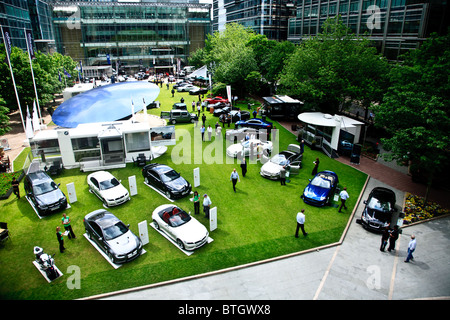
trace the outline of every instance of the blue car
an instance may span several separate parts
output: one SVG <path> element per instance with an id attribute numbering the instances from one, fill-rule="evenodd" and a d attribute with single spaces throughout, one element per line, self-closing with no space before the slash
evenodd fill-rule
<path id="1" fill-rule="evenodd" d="M 248 120 L 244 121 L 242 120 L 235 123 L 236 128 L 244 127 L 248 127 L 258 129 L 264 129 L 269 130 L 273 128 L 273 124 L 271 122 L 265 121 L 261 119 L 257 118 L 255 118 Z"/>
<path id="2" fill-rule="evenodd" d="M 315 175 L 315 176 L 306 187 L 303 192 L 302 198 L 305 203 L 310 204 L 316 206 L 323 206 L 329 203 L 331 198 L 334 194 L 339 181 L 337 174 L 331 171 L 321 171 Z"/>

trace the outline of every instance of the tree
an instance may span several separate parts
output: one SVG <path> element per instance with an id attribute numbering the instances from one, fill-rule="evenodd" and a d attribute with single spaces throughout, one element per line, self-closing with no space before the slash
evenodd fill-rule
<path id="1" fill-rule="evenodd" d="M 5 100 L 0 97 L 0 136 L 1 136 L 10 131 L 11 129 L 9 126 L 9 118 L 7 114 L 8 114 L 9 110 L 6 106 Z"/>
<path id="2" fill-rule="evenodd" d="M 356 37 L 342 22 L 340 17 L 327 19 L 322 27 L 322 32 L 316 36 L 301 43 L 287 61 L 280 79 L 281 91 L 290 95 L 297 96 L 315 106 L 321 111 L 333 114 L 339 112 L 346 101 L 365 101 L 366 109 L 370 102 L 380 101 L 384 89 L 388 84 L 386 75 L 389 69 L 387 61 L 377 53 L 375 48 L 371 46 L 370 41 L 365 37 Z"/>
<path id="3" fill-rule="evenodd" d="M 375 114 L 375 124 L 386 129 L 391 136 L 382 140 L 385 149 L 392 151 L 387 160 L 395 160 L 399 163 L 407 162 L 420 166 L 421 171 L 426 173 L 428 177 L 426 199 L 434 178 L 448 168 L 450 163 L 450 119 L 449 115 L 450 93 L 450 35 L 438 37 L 435 33 L 419 48 L 406 54 L 404 63 L 396 65 L 390 72 L 391 86 L 385 95 L 382 103 L 374 108 Z"/>

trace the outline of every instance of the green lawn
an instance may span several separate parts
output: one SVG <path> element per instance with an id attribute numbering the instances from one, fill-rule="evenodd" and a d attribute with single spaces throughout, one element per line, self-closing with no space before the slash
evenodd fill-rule
<path id="1" fill-rule="evenodd" d="M 188 257 L 149 226 L 150 243 L 145 246 L 146 253 L 134 261 L 115 270 L 90 244 L 84 237 L 83 217 L 88 213 L 101 207 L 101 201 L 87 190 L 86 175 L 77 169 L 67 170 L 55 179 L 67 195 L 66 183 L 75 182 L 78 200 L 66 212 L 71 217 L 73 228 L 78 238 L 74 240 L 65 239 L 66 253 L 59 253 L 55 232 L 56 226 L 60 225 L 61 212 L 43 219 L 39 219 L 23 196 L 19 201 L 12 195 L 6 200 L 0 201 L 0 221 L 8 222 L 13 239 L 0 246 L 0 299 L 72 299 L 184 277 L 266 259 L 335 242 L 339 240 L 366 179 L 365 174 L 329 158 L 322 153 L 305 148 L 304 165 L 299 175 L 293 177 L 285 187 L 278 182 L 265 179 L 259 175 L 260 164 L 249 164 L 247 176 L 237 184 L 238 192 L 234 194 L 229 177 L 233 168 L 240 169 L 237 163 L 226 164 L 225 151 L 222 160 L 224 164 L 190 163 L 174 164 L 171 157 L 174 146 L 170 146 L 167 152 L 156 161 L 173 167 L 193 184 L 193 169 L 199 166 L 201 175 L 201 186 L 195 189 L 201 194 L 208 193 L 213 203 L 218 209 L 218 229 L 209 234 L 215 241 L 204 246 Z M 315 157 L 321 158 L 320 170 L 333 170 L 338 174 L 341 186 L 347 186 L 350 196 L 347 210 L 339 214 L 336 207 L 317 208 L 304 204 L 300 196 L 310 177 Z M 128 176 L 137 175 L 138 194 L 125 204 L 109 210 L 130 225 L 131 230 L 138 234 L 138 223 L 144 220 L 150 223 L 153 209 L 169 201 L 143 184 L 141 169 L 129 163 L 125 169 L 110 170 L 128 189 Z M 49 253 L 56 253 L 55 261 L 64 275 L 49 285 L 33 265 L 33 248 L 36 244 Z M 159 115 L 160 110 L 167 110 L 183 96 L 189 110 L 193 97 L 186 93 L 176 93 L 172 99 L 170 91 L 163 86 L 159 98 L 163 109 L 151 109 L 149 113 Z M 306 209 L 306 231 L 310 234 L 306 237 L 295 238 L 296 214 L 302 208 Z M 290 143 L 297 143 L 294 135 L 276 124 L 280 131 L 280 150 L 284 150 Z M 74 274 L 68 271 L 69 266 L 79 266 L 81 280 L 79 289 L 68 289 L 67 283 L 72 281 Z M 187 198 L 174 202 L 185 210 L 193 212 L 193 204 Z M 177 124 L 175 128 L 182 128 L 194 136 L 194 124 Z M 208 113 L 207 124 L 214 125 L 217 119 Z M 203 142 L 203 150 L 209 155 L 210 142 Z M 197 219 L 208 227 L 208 222 L 202 213 Z M 194 159 L 194 151 L 189 158 Z M 21 183 L 22 196 L 24 191 Z"/>

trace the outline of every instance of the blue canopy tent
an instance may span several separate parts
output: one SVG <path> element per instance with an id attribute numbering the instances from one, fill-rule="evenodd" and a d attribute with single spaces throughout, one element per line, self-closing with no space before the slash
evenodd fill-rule
<path id="1" fill-rule="evenodd" d="M 112 84 L 95 88 L 77 95 L 69 99 L 60 105 L 54 112 L 52 116 L 52 120 L 56 125 L 67 128 L 75 128 L 80 124 L 87 123 L 116 121 L 132 116 L 132 101 L 134 106 L 134 112 L 138 112 L 144 108 L 144 100 L 146 105 L 150 104 L 158 97 L 160 90 L 158 86 L 152 83 L 140 81 L 132 81 Z"/>

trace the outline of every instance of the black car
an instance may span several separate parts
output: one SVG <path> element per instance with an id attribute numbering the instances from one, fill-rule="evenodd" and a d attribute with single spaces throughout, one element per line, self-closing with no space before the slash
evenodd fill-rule
<path id="1" fill-rule="evenodd" d="M 27 175 L 24 180 L 24 187 L 27 197 L 33 204 L 39 215 L 45 216 L 64 209 L 67 207 L 67 199 L 64 193 L 59 189 L 59 185 L 54 182 L 46 172 L 40 170 Z"/>
<path id="2" fill-rule="evenodd" d="M 98 209 L 86 215 L 83 221 L 88 238 L 95 242 L 99 248 L 105 252 L 113 263 L 120 264 L 133 260 L 141 254 L 142 248 L 142 241 L 133 233 L 129 230 L 129 226 L 126 225 L 113 214 L 103 209 Z"/>
<path id="3" fill-rule="evenodd" d="M 143 167 L 142 172 L 145 182 L 165 194 L 166 197 L 170 199 L 177 199 L 181 198 L 190 194 L 192 188 L 190 183 L 184 179 L 181 175 L 169 166 L 156 163 L 152 163 Z"/>
<path id="4" fill-rule="evenodd" d="M 381 187 L 375 187 L 370 193 L 368 199 L 364 201 L 365 207 L 361 216 L 361 220 L 363 227 L 376 231 L 383 231 L 384 228 L 390 224 L 392 219 L 393 213 L 397 211 L 395 207 L 396 199 L 395 193 L 391 190 L 387 188 Z"/>

